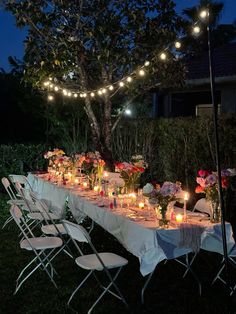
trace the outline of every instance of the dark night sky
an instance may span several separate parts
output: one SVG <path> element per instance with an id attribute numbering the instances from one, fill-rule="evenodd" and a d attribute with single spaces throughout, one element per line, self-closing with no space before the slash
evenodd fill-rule
<path id="1" fill-rule="evenodd" d="M 15 23 L 14 17 L 8 12 L 0 11 L 0 41 L 1 45 L 0 50 L 0 67 L 4 68 L 7 72 L 9 69 L 8 60 L 8 56 L 14 56 L 21 60 L 24 52 L 24 46 L 23 41 L 26 35 L 26 30 L 16 28 Z M 223 23 L 232 23 L 236 18 L 236 0 L 223 0 L 225 5 L 223 13 L 220 22 Z M 193 6 L 198 4 L 200 2 L 197 0 L 176 0 L 177 7 L 177 11 L 180 12 L 185 8 Z"/>

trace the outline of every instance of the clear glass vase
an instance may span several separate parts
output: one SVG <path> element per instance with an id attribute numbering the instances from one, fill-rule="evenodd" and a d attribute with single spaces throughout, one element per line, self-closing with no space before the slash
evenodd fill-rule
<path id="1" fill-rule="evenodd" d="M 212 223 L 219 223 L 220 221 L 221 216 L 220 213 L 221 215 L 220 211 L 219 202 L 213 202 L 212 200 L 211 205 L 211 215 L 210 219 Z"/>
<path id="2" fill-rule="evenodd" d="M 159 220 L 159 226 L 162 228 L 168 228 L 169 226 L 169 220 L 167 218 L 167 206 L 162 206 L 158 205 L 158 209 L 160 212 L 161 216 Z"/>

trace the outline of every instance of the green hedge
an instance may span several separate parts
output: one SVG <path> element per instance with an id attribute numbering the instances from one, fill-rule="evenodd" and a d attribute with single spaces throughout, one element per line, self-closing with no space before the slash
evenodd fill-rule
<path id="1" fill-rule="evenodd" d="M 37 145 L 19 144 L 15 144 L 11 145 L 0 145 L 0 174 L 1 178 L 10 174 L 25 174 L 29 171 L 38 169 L 42 170 L 45 166 L 45 161 L 43 157 L 43 153 L 45 150 L 45 146 L 42 144 Z"/>
<path id="2" fill-rule="evenodd" d="M 149 165 L 150 178 L 160 181 L 169 180 L 180 180 L 186 188 L 192 189 L 196 186 L 195 179 L 198 169 L 216 169 L 215 162 L 215 148 L 214 141 L 213 122 L 211 117 L 197 118 L 193 117 L 191 118 L 176 118 L 135 121 L 129 120 L 121 124 L 117 129 L 113 135 L 113 149 L 116 160 L 129 160 L 133 153 L 138 153 L 143 154 Z M 220 129 L 220 140 L 221 160 L 223 168 L 236 167 L 236 115 L 225 116 L 220 117 L 219 121 Z"/>

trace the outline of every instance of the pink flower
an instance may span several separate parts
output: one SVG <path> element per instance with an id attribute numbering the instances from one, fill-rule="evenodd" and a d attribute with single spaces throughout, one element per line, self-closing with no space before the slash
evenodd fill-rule
<path id="1" fill-rule="evenodd" d="M 200 170 L 199 169 L 198 174 L 200 177 L 205 177 L 209 175 L 211 173 L 209 171 L 205 170 Z"/>
<path id="2" fill-rule="evenodd" d="M 197 177 L 196 180 L 197 183 L 203 188 L 205 188 L 206 184 L 205 179 L 201 177 Z"/>

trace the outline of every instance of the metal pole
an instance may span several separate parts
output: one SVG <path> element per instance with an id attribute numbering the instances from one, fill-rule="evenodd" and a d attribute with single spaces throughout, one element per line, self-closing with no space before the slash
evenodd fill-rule
<path id="1" fill-rule="evenodd" d="M 214 71 L 212 51 L 211 36 L 211 24 L 208 18 L 207 30 L 208 36 L 208 51 L 209 67 L 210 81 L 211 91 L 211 95 L 213 107 L 214 132 L 215 139 L 216 159 L 216 165 L 218 177 L 218 186 L 219 202 L 221 210 L 221 224 L 222 232 L 223 248 L 224 260 L 226 272 L 226 283 L 229 294 L 230 294 L 231 290 L 230 278 L 229 269 L 229 262 L 227 248 L 226 226 L 225 225 L 225 206 L 223 196 L 223 192 L 221 182 L 221 167 L 220 160 L 219 143 L 218 120 L 218 105 L 215 98 L 215 86 Z"/>

